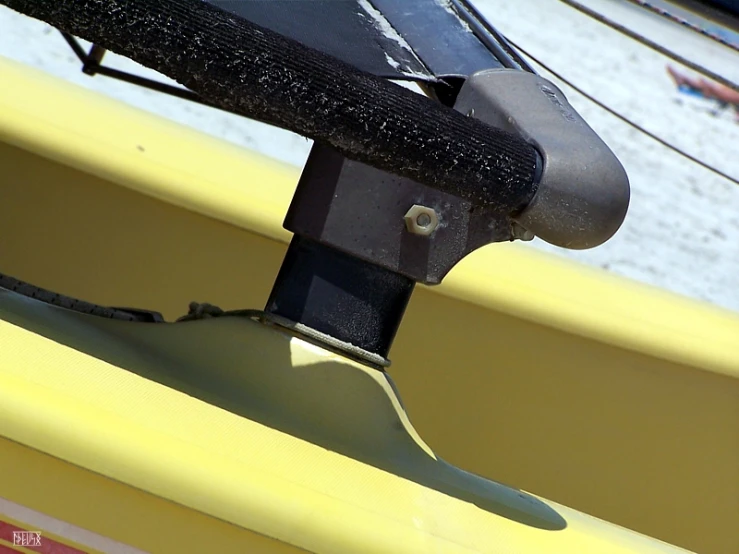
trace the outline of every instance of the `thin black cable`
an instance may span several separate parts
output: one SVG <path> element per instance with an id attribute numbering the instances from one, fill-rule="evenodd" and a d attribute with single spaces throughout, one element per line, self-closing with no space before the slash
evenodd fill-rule
<path id="1" fill-rule="evenodd" d="M 122 71 L 96 63 L 91 63 L 91 58 L 84 50 L 75 37 L 60 30 L 60 33 L 83 64 L 83 72 L 88 67 L 88 74 L 92 76 L 98 74 L 142 87 L 158 92 L 166 94 L 182 99 L 187 100 L 206 106 L 220 109 L 218 106 L 205 100 L 195 93 L 187 89 L 171 85 Z"/>
<path id="2" fill-rule="evenodd" d="M 644 0 L 625 0 L 660 16 L 670 20 L 697 33 L 723 45 L 735 51 L 739 52 L 739 45 L 729 41 L 719 35 L 708 30 L 662 8 Z"/>
<path id="3" fill-rule="evenodd" d="M 87 54 L 82 47 L 73 36 L 63 31 L 59 31 L 65 40 L 71 48 L 80 61 L 84 63 L 87 61 Z"/>
<path id="4" fill-rule="evenodd" d="M 717 82 L 738 93 L 739 93 L 739 85 L 712 71 L 705 67 L 695 63 L 635 32 L 597 12 L 573 0 L 559 0 L 559 1 L 572 8 L 611 28 L 648 47 L 680 64 Z"/>
<path id="5" fill-rule="evenodd" d="M 0 289 L 8 290 L 24 296 L 38 300 L 45 303 L 82 313 L 110 319 L 134 322 L 162 322 L 163 318 L 160 313 L 142 310 L 102 306 L 67 296 L 50 291 L 25 282 L 10 276 L 0 273 Z"/>
<path id="6" fill-rule="evenodd" d="M 657 142 L 672 151 L 713 173 L 739 186 L 739 180 L 710 165 L 688 153 L 669 143 L 606 105 L 575 85 L 534 56 L 508 38 L 508 42 L 516 48 L 522 53 L 568 86 L 587 99 L 623 122 Z"/>

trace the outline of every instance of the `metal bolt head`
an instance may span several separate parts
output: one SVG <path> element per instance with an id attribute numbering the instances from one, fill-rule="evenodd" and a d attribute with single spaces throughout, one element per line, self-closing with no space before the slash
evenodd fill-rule
<path id="1" fill-rule="evenodd" d="M 404 216 L 406 227 L 409 232 L 417 235 L 428 236 L 432 234 L 434 230 L 438 227 L 439 219 L 435 211 L 431 208 L 420 205 L 413 205 Z"/>

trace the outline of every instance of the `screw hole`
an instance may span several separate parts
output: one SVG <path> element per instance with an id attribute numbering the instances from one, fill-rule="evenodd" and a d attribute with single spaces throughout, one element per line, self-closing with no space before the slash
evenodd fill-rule
<path id="1" fill-rule="evenodd" d="M 431 219 L 429 215 L 425 213 L 424 213 L 417 215 L 416 221 L 417 225 L 423 228 L 424 228 L 428 227 L 431 223 Z"/>

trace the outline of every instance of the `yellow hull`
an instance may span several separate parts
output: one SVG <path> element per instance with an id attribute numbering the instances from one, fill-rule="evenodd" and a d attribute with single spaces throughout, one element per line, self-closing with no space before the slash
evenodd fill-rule
<path id="1" fill-rule="evenodd" d="M 739 353 L 735 347 L 739 321 L 735 315 L 509 245 L 495 245 L 475 253 L 457 267 L 440 287 L 416 291 L 393 349 L 391 371 L 417 429 L 439 455 L 456 465 L 701 553 L 723 554 L 739 550 L 736 504 L 739 485 Z M 206 301 L 226 308 L 263 307 L 290 237 L 280 226 L 300 172 L 0 59 L 0 73 L 10 86 L 0 87 L 0 237 L 0 271 L 62 293 L 102 304 L 155 309 L 171 318 L 183 314 L 191 300 Z M 20 457 L 2 456 L 3 462 L 28 467 L 23 457 L 33 454 L 15 445 Z M 98 513 L 95 525 L 114 525 Z"/>
<path id="2" fill-rule="evenodd" d="M 385 375 L 241 316 L 165 325 L 134 324 L 70 312 L 0 291 L 0 342 L 10 347 L 0 350 L 0 416 L 4 438 L 0 438 L 0 467 L 7 478 L 0 480 L 0 522 L 4 506 L 19 506 L 75 526 L 109 542 L 98 549 L 89 538 L 86 545 L 65 526 L 39 526 L 18 511 L 17 526 L 39 531 L 42 541 L 71 541 L 80 552 L 123 552 L 120 545 L 152 553 L 250 552 L 383 553 L 526 553 L 677 554 L 679 550 L 526 493 L 481 480 L 439 461 L 414 431 Z"/>

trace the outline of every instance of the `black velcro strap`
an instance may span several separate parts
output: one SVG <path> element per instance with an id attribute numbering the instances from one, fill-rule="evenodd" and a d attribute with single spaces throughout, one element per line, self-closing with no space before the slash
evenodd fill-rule
<path id="1" fill-rule="evenodd" d="M 169 76 L 221 108 L 279 126 L 333 147 L 346 157 L 409 178 L 445 192 L 510 213 L 526 206 L 537 192 L 535 180 L 537 156 L 533 147 L 517 136 L 492 127 L 388 81 L 363 72 L 337 59 L 199 0 L 2 0 L 3 4 L 122 55 Z M 328 28 L 332 15 L 326 14 Z"/>

